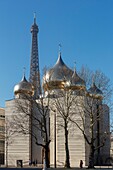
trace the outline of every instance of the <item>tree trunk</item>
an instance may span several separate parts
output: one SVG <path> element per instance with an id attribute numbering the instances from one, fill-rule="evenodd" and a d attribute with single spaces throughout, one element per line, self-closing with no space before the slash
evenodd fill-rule
<path id="1" fill-rule="evenodd" d="M 88 168 L 95 168 L 94 165 L 94 147 L 92 143 L 90 146 L 90 148 L 89 159 L 89 163 Z"/>
<path id="2" fill-rule="evenodd" d="M 67 125 L 65 121 L 65 147 L 66 155 L 65 166 L 66 168 L 70 168 L 70 159 L 69 154 L 68 141 L 68 134 Z"/>
<path id="3" fill-rule="evenodd" d="M 6 160 L 6 167 L 8 167 L 8 141 L 6 141 L 6 156 L 5 154 L 6 158 L 5 157 Z M 7 138 L 6 140 L 8 140 Z"/>
<path id="4" fill-rule="evenodd" d="M 45 146 L 45 155 L 46 167 L 49 168 L 50 166 L 49 153 L 49 146 L 47 146 L 49 145 Z"/>

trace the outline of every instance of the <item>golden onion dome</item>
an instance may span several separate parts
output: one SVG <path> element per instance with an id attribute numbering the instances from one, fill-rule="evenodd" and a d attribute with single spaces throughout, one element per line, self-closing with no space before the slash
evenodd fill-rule
<path id="1" fill-rule="evenodd" d="M 43 86 L 44 90 L 49 89 L 56 89 L 63 88 L 64 86 L 64 84 L 65 82 L 70 80 L 70 76 L 71 78 L 73 74 L 73 71 L 65 65 L 65 64 L 62 59 L 61 54 L 61 52 L 58 57 L 58 59 L 56 63 L 53 68 L 49 69 L 46 73 L 43 78 Z"/>
<path id="2" fill-rule="evenodd" d="M 67 66 L 66 65 L 63 61 L 61 56 L 61 52 L 58 57 L 58 59 L 56 63 L 53 68 L 49 69 L 46 73 L 43 78 L 43 85 L 44 91 L 48 90 L 57 89 L 63 89 L 65 85 L 66 86 L 69 81 L 70 87 L 75 89 L 75 87 L 84 86 L 85 86 L 85 82 L 79 77 L 75 71 L 73 71 Z"/>
<path id="3" fill-rule="evenodd" d="M 93 96 L 97 98 L 103 98 L 103 94 L 101 90 L 98 88 L 97 87 L 94 82 L 90 88 L 89 87 L 88 94 L 91 96 Z"/>
<path id="4" fill-rule="evenodd" d="M 14 90 L 14 94 L 17 95 L 21 94 L 24 95 L 28 95 L 32 96 L 34 93 L 34 89 L 32 85 L 30 84 L 32 83 L 30 83 L 26 80 L 25 75 L 24 75 L 21 81 L 22 82 L 19 82 L 16 86 L 15 84 Z"/>
<path id="5" fill-rule="evenodd" d="M 78 88 L 83 89 L 85 89 L 86 85 L 85 86 L 85 81 L 83 79 L 79 77 L 75 69 L 74 70 L 71 81 L 71 87 L 74 89 Z"/>

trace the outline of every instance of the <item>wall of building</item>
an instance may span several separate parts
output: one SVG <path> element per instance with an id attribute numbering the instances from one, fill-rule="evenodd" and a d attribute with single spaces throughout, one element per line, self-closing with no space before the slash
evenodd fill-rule
<path id="1" fill-rule="evenodd" d="M 32 120 L 31 127 L 32 125 L 32 130 L 31 134 L 32 132 L 32 136 L 31 140 L 32 138 L 31 142 L 32 141 L 31 145 L 31 149 L 32 155 L 31 157 L 33 162 L 36 161 L 37 161 L 38 164 L 42 164 L 43 163 L 42 160 L 42 147 L 36 144 L 36 142 L 41 143 L 43 143 L 41 136 L 41 131 L 38 129 L 40 129 L 39 125 L 41 124 L 38 124 L 38 120 L 42 119 L 41 118 L 41 115 L 38 109 L 37 105 L 34 104 L 32 108 L 32 112 L 33 116 L 32 115 Z"/>
<path id="2" fill-rule="evenodd" d="M 61 117 L 54 104 L 50 104 L 52 105 L 52 110 L 51 109 L 50 115 L 50 126 L 51 134 L 50 153 L 50 162 L 52 166 L 54 166 L 55 158 L 55 139 L 56 141 L 56 161 L 57 167 L 62 166 L 64 167 L 65 165 L 65 154 L 66 156 L 65 149 L 65 137 L 64 128 L 62 128 L 58 125 L 61 124 L 63 125 L 63 120 Z M 80 160 L 83 160 L 85 166 L 86 161 L 85 158 L 85 141 L 81 131 L 77 128 L 77 126 L 72 125 L 72 124 L 71 120 L 68 125 L 68 134 L 69 132 L 68 140 L 69 146 L 70 162 L 70 166 L 73 167 L 78 167 L 80 163 Z M 76 108 L 73 104 L 71 107 L 71 111 L 69 112 L 70 116 L 68 116 L 74 119 L 72 120 L 78 120 L 79 124 L 81 123 L 81 127 L 82 125 L 78 112 L 78 110 L 82 108 L 80 108 L 76 106 Z M 58 98 L 60 104 L 61 102 L 63 105 L 63 100 L 65 99 Z M 56 125 L 56 140 L 55 137 L 55 123 Z M 79 100 L 79 97 L 75 98 L 75 100 Z M 56 115 L 56 123 L 55 120 L 55 113 Z M 52 111 L 53 110 L 55 110 L 55 112 Z M 81 112 L 83 112 L 82 109 Z M 51 108 L 51 106 L 49 107 Z"/>
<path id="3" fill-rule="evenodd" d="M 17 132 L 9 138 L 8 145 L 7 144 L 7 139 L 6 142 L 6 155 L 8 159 L 8 165 L 12 166 L 16 166 L 16 161 L 19 160 L 24 160 L 22 161 L 27 165 L 30 158 L 33 162 L 37 160 L 38 164 L 41 164 L 43 156 L 42 155 L 42 147 L 36 145 L 36 141 L 35 138 L 31 137 L 30 134 L 22 135 Z M 47 128 L 50 129 L 50 137 L 51 141 L 50 146 L 50 165 L 54 167 L 55 161 L 56 158 L 56 163 L 57 167 L 66 165 L 65 164 L 65 140 L 64 136 L 65 136 L 63 128 L 59 128 L 58 124 L 60 123 L 63 124 L 63 120 L 60 116 L 53 103 L 54 99 L 50 99 L 49 112 L 50 110 L 50 123 L 48 122 Z M 69 136 L 69 144 L 70 162 L 70 166 L 73 167 L 78 167 L 81 159 L 82 160 L 83 160 L 84 165 L 88 165 L 89 156 L 89 145 L 87 145 L 82 133 L 78 128 L 77 126 L 72 125 L 71 121 L 68 126 Z M 12 123 L 12 117 L 16 116 L 17 119 L 19 115 L 23 117 L 24 114 L 18 110 L 16 105 L 16 101 L 22 101 L 23 106 L 25 106 L 25 100 L 23 99 L 16 99 L 9 101 L 6 102 L 6 110 L 5 108 L 6 116 L 6 122 L 9 121 Z M 84 109 L 82 108 L 81 107 L 79 102 L 78 103 L 74 102 L 77 103 L 71 106 L 71 112 L 73 120 L 75 119 L 81 126 L 82 128 L 83 124 L 81 120 L 80 115 L 84 117 L 85 115 Z M 38 123 L 34 121 L 36 120 L 32 120 L 32 124 L 28 118 L 24 118 L 26 119 L 21 119 L 21 121 L 27 124 L 28 131 L 32 125 L 32 131 L 36 136 L 40 142 L 41 143 L 43 143 L 43 137 L 41 137 L 41 134 L 35 126 Z M 100 125 L 101 131 L 98 132 L 101 133 L 105 132 L 105 121 L 106 123 L 106 128 L 108 128 L 109 122 L 109 114 L 107 109 L 101 116 L 101 121 Z M 105 163 L 106 154 L 108 157 L 109 151 L 109 139 L 108 141 L 103 149 L 101 149 L 101 153 L 104 157 L 104 161 Z M 40 114 L 37 108 L 34 108 L 34 117 L 40 118 Z M 84 97 L 79 96 L 75 99 L 81 102 L 86 104 L 84 101 Z M 86 116 L 87 119 L 85 119 L 85 125 L 89 127 L 89 125 L 90 119 Z M 44 104 L 46 108 L 48 102 L 48 98 L 45 98 Z M 95 124 L 95 128 L 94 129 L 95 133 L 93 134 L 97 135 L 97 124 Z M 87 129 L 87 135 L 91 136 L 90 135 L 90 131 L 91 130 Z M 18 122 L 14 121 L 12 125 L 16 124 Z M 63 103 L 63 99 L 62 99 L 58 101 Z M 29 111 L 30 111 L 28 107 L 27 109 Z M 13 130 L 14 130 L 14 126 L 13 125 Z M 39 101 L 36 102 L 40 103 Z M 49 114 L 48 117 L 49 119 Z M 55 135 L 56 132 L 56 137 Z"/>
<path id="4" fill-rule="evenodd" d="M 107 161 L 110 156 L 110 120 L 109 111 L 109 107 L 107 105 L 103 104 L 102 107 L 102 114 L 100 123 L 101 125 L 101 131 L 100 131 L 102 135 L 105 140 L 104 141 L 104 145 L 101 149 L 102 155 L 101 153 L 102 159 L 102 161 L 104 165 L 106 165 L 110 163 L 111 162 Z"/>
<path id="5" fill-rule="evenodd" d="M 21 122 L 22 121 L 27 127 L 29 132 L 29 119 L 25 116 L 23 115 L 25 114 L 20 111 L 18 111 L 17 106 L 17 101 L 19 101 L 19 99 L 14 100 L 6 101 L 5 115 L 6 125 L 6 133 L 5 150 L 5 164 L 7 164 L 9 166 L 17 166 L 17 160 L 22 160 L 24 165 L 29 164 L 29 159 L 31 159 L 31 137 L 29 133 L 23 134 L 18 132 L 20 131 L 18 127 L 17 129 L 18 126 L 16 126 L 18 122 L 15 121 L 20 121 L 16 119 L 21 116 L 22 116 Z M 25 103 L 23 102 L 21 98 L 21 102 Z M 25 120 L 24 121 L 24 116 L 25 118 Z M 15 116 L 15 119 L 14 118 Z"/>
<path id="6" fill-rule="evenodd" d="M 95 140 L 94 144 L 96 149 L 95 153 L 95 165 L 106 164 L 106 160 L 109 156 L 110 150 L 109 127 L 109 110 L 105 109 L 104 105 L 102 105 L 101 100 L 98 104 L 98 99 L 92 99 L 91 101 L 90 97 L 88 102 L 87 99 L 82 96 L 77 96 L 73 105 L 71 107 L 70 113 L 70 118 L 72 114 L 73 121 L 74 119 L 80 126 L 83 130 L 85 128 L 85 131 L 86 135 L 90 143 L 91 135 L 90 127 L 93 126 L 93 137 Z M 65 154 L 66 156 L 65 149 L 65 138 L 64 129 L 62 128 L 59 129 L 58 124 L 62 124 L 63 126 L 63 120 L 61 117 L 54 104 L 50 104 L 52 105 L 52 109 L 50 115 L 50 125 L 51 133 L 50 154 L 50 161 L 52 166 L 54 166 L 55 158 L 55 139 L 56 141 L 56 162 L 57 166 L 64 166 L 65 164 Z M 71 167 L 79 166 L 80 160 L 83 160 L 84 164 L 84 165 L 88 165 L 89 159 L 90 146 L 87 143 L 84 138 L 82 133 L 77 126 L 72 126 L 72 122 L 70 122 L 68 126 L 69 136 L 69 143 L 70 163 Z M 62 103 L 62 107 L 65 111 L 64 105 L 65 105 L 64 99 L 59 98 L 57 102 Z M 91 117 L 89 116 L 93 116 L 93 124 L 91 124 Z M 55 123 L 56 125 L 56 140 L 55 137 Z M 101 148 L 97 149 L 98 148 L 98 144 L 102 146 Z M 103 107 L 101 108 L 102 109 L 98 108 L 97 109 L 99 103 L 99 108 L 101 106 Z M 83 119 L 85 127 L 83 128 Z M 56 115 L 56 124 L 55 121 L 55 113 Z M 101 145 L 103 145 L 104 139 L 105 141 L 104 146 Z M 52 99 L 53 102 L 56 99 Z M 101 159 L 98 162 L 97 159 Z M 99 122 L 99 126 L 98 128 L 98 124 Z M 99 134 L 99 138 L 98 137 Z M 99 143 L 98 142 L 99 139 Z"/>
<path id="7" fill-rule="evenodd" d="M 0 108 L 0 164 L 4 164 L 4 153 L 5 139 L 4 137 L 5 133 L 5 110 L 2 108 Z"/>

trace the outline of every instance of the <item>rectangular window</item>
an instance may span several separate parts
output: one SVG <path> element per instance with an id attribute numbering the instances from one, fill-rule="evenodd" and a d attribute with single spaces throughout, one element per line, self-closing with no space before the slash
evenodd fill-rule
<path id="1" fill-rule="evenodd" d="M 4 126 L 0 126 L 0 132 L 4 132 L 5 131 L 5 127 Z"/>

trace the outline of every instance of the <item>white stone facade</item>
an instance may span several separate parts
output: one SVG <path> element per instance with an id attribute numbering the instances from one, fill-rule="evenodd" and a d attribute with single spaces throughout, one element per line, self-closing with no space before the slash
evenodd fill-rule
<path id="1" fill-rule="evenodd" d="M 22 163 L 28 164 L 29 160 L 31 157 L 31 138 L 30 134 L 23 135 L 17 132 L 13 133 L 13 131 L 18 130 L 13 128 L 15 127 L 13 126 L 15 123 L 13 119 L 13 116 L 15 116 L 19 115 L 19 113 L 16 106 L 17 104 L 15 100 L 9 100 L 11 101 L 6 101 L 5 115 L 6 123 L 7 126 L 7 122 L 8 122 L 10 126 L 12 121 L 12 127 L 8 127 L 6 127 L 7 131 L 6 134 L 5 151 L 5 161 L 8 166 L 17 166 L 17 160 L 21 160 L 24 162 Z M 27 123 L 27 126 L 29 126 L 29 122 L 25 122 Z"/>
<path id="2" fill-rule="evenodd" d="M 16 133 L 10 137 L 9 135 L 9 144 L 6 143 L 7 150 L 6 151 L 7 161 L 9 166 L 16 166 L 17 160 L 23 160 L 23 163 L 28 165 L 29 159 L 36 160 L 37 160 L 38 164 L 42 164 L 43 155 L 42 154 L 42 147 L 37 146 L 34 139 L 30 134 L 30 133 L 24 135 L 20 134 L 18 132 Z M 64 166 L 65 164 L 65 135 L 64 130 L 63 128 L 59 128 L 59 122 L 61 126 L 62 124 L 63 126 L 63 120 L 60 115 L 58 111 L 55 107 L 54 102 L 55 98 L 50 98 L 49 111 L 48 117 L 50 114 L 50 122 L 48 122 L 48 132 L 50 129 L 50 137 L 51 141 L 50 146 L 50 165 L 53 167 L 55 163 L 55 158 L 56 160 L 56 165 L 57 167 Z M 73 167 L 78 167 L 81 159 L 82 161 L 83 159 L 84 166 L 88 165 L 89 153 L 89 146 L 84 139 L 82 132 L 78 129 L 78 127 L 69 122 L 68 127 L 69 136 L 68 139 L 69 148 L 70 160 L 70 166 Z M 90 117 L 89 118 L 87 114 L 85 118 L 85 113 L 84 108 L 81 108 L 80 103 L 85 104 L 86 104 L 86 102 L 84 96 L 75 96 L 75 100 L 71 107 L 70 113 L 70 117 L 74 120 L 76 120 L 81 126 L 82 129 L 83 127 L 83 123 L 81 120 L 81 114 L 84 118 L 85 122 L 85 126 L 89 127 Z M 15 101 L 21 101 L 21 104 L 25 105 L 25 99 L 13 99 L 15 100 L 6 101 L 6 107 L 5 111 L 6 117 L 6 121 L 7 123 L 7 119 L 10 123 L 16 114 L 16 118 L 19 118 L 19 113 L 21 116 L 26 114 L 24 113 L 25 114 L 20 114 L 18 110 L 17 107 L 17 102 Z M 103 105 L 102 105 L 101 109 L 103 110 L 100 115 L 99 122 L 99 134 L 102 134 L 109 132 L 109 110 L 107 106 Z M 110 147 L 110 142 L 109 133 L 108 135 L 105 144 L 99 151 L 100 156 L 103 158 L 101 163 L 105 165 L 106 158 L 109 157 Z M 32 127 L 32 132 L 37 135 L 38 135 L 38 139 L 41 143 L 42 141 L 41 133 L 36 128 Z M 31 124 L 30 119 L 26 117 L 24 123 L 25 121 L 25 125 L 27 125 L 27 129 L 30 129 L 33 122 Z M 62 106 L 63 107 L 65 108 L 64 103 L 63 104 L 64 99 L 60 97 L 58 99 Z M 94 134 L 96 138 L 97 132 L 97 123 L 96 121 L 94 128 Z M 48 98 L 44 98 L 44 105 L 47 106 Z M 34 114 L 40 115 L 37 109 L 35 107 L 34 110 Z M 87 128 L 86 134 L 90 136 L 90 130 Z M 95 158 L 96 160 L 97 158 L 98 153 L 96 150 L 95 154 Z M 37 100 L 37 103 L 40 103 L 40 100 Z M 27 108 L 27 111 L 29 111 L 29 108 Z M 95 144 L 98 142 L 96 140 Z M 95 163 L 96 164 L 97 163 L 95 159 Z M 100 136 L 99 138 L 101 138 L 101 135 Z M 17 123 L 19 122 L 14 122 Z M 56 137 L 55 135 L 56 132 Z"/>
<path id="3" fill-rule="evenodd" d="M 52 104 L 52 111 L 50 111 L 50 127 L 51 133 L 50 153 L 50 162 L 51 166 L 54 166 L 55 160 L 56 159 L 56 162 L 57 167 L 66 165 L 65 164 L 65 138 L 64 130 L 63 128 L 59 130 L 59 128 L 58 124 L 64 120 L 60 118 L 59 119 L 59 114 L 57 110 L 55 110 L 54 105 L 55 104 Z M 101 113 L 99 116 L 99 131 L 97 128 L 97 119 L 94 126 L 94 134 L 96 139 L 95 144 L 96 145 L 98 145 L 98 141 L 100 146 L 104 141 L 104 146 L 99 149 L 98 148 L 95 152 L 95 165 L 99 164 L 104 165 L 106 164 L 106 160 L 110 155 L 110 145 L 109 122 L 109 110 L 107 106 L 106 105 L 106 110 L 104 105 L 101 105 L 104 107 L 101 107 Z M 85 140 L 82 133 L 78 128 L 77 126 L 71 126 L 72 123 L 69 123 L 69 138 L 68 138 L 70 158 L 70 166 L 73 167 L 78 167 L 81 159 L 84 163 L 84 166 L 88 166 L 89 154 L 90 151 L 89 146 Z M 80 125 L 81 123 L 81 129 L 83 125 L 83 123 L 81 120 L 80 115 L 81 114 L 85 116 L 85 113 L 84 108 L 82 109 L 80 108 L 76 102 L 75 101 L 76 104 L 72 106 L 72 113 L 75 112 L 75 114 L 74 116 L 72 115 L 75 120 L 79 122 Z M 86 131 L 87 136 L 90 135 L 89 125 L 90 119 L 87 114 L 85 119 L 84 117 L 85 122 L 85 126 L 87 126 Z M 87 104 L 86 103 L 83 96 L 79 96 L 75 99 L 78 101 L 80 101 L 85 104 Z M 101 162 L 98 162 L 97 160 L 99 154 L 101 158 Z M 97 132 L 98 130 L 99 132 L 99 138 L 101 139 L 98 139 Z M 55 123 L 56 125 L 56 138 L 55 135 Z M 59 103 L 60 103 L 65 99 L 60 100 L 59 98 Z M 55 159 L 55 147 L 56 149 L 56 157 Z M 55 121 L 55 113 L 56 115 L 56 124 Z M 51 99 L 52 101 L 53 102 L 54 100 L 55 99 Z M 96 102 L 95 104 L 94 108 L 96 106 Z M 96 120 L 96 115 L 94 117 Z M 106 133 L 105 135 L 104 137 L 104 133 Z M 70 114 L 71 116 L 71 111 Z M 105 137 L 105 142 L 104 140 Z M 56 143 L 55 141 L 56 139 Z"/>

